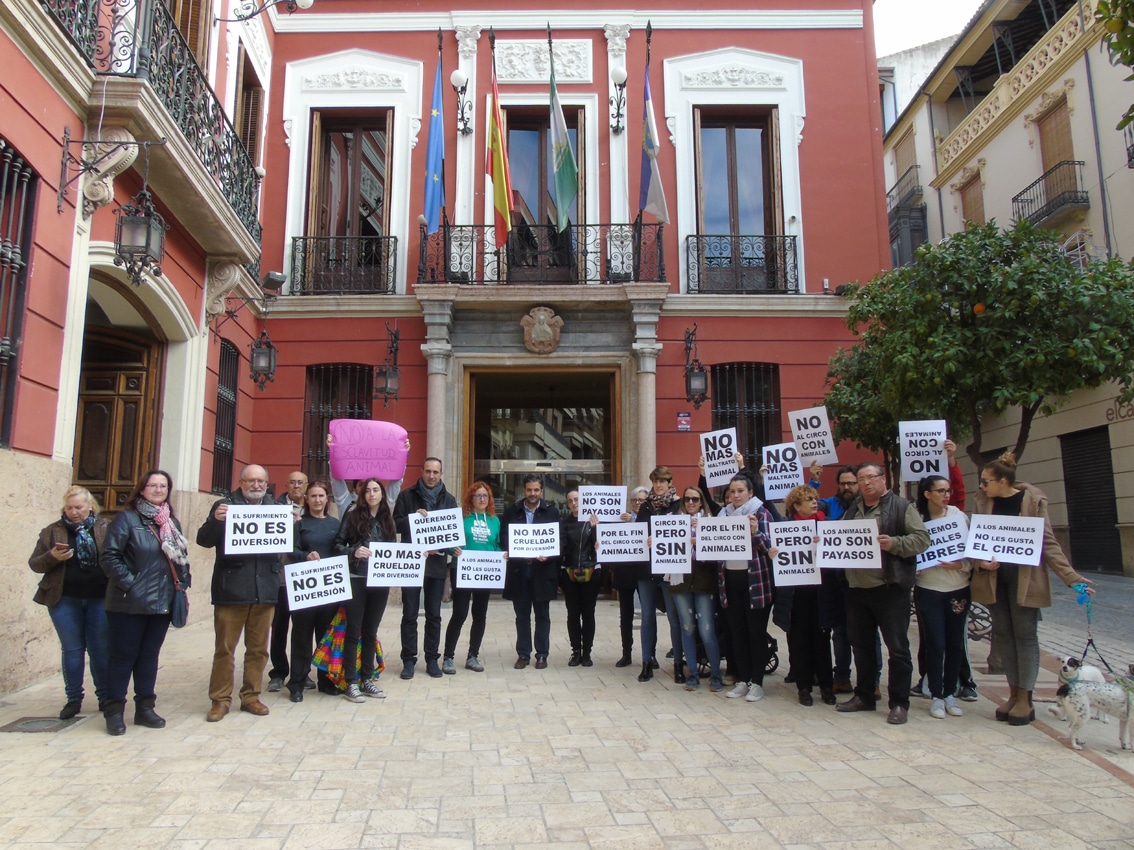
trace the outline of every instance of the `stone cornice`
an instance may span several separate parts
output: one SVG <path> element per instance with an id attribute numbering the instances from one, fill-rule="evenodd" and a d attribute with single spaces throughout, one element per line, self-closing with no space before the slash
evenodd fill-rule
<path id="1" fill-rule="evenodd" d="M 326 295 L 298 296 L 291 295 L 279 297 L 271 306 L 269 316 L 271 320 L 322 318 L 340 318 L 344 317 L 359 318 L 386 317 L 391 318 L 418 318 L 424 315 L 417 298 L 404 295 Z"/>
<path id="2" fill-rule="evenodd" d="M 830 295 L 729 295 L 686 294 L 672 295 L 667 298 L 662 310 L 663 315 L 741 317 L 844 318 L 850 303 L 842 298 Z"/>

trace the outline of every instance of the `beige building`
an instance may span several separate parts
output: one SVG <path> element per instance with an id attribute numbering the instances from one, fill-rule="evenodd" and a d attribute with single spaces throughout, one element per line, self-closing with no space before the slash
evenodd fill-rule
<path id="1" fill-rule="evenodd" d="M 1124 81 L 1129 69 L 1112 67 L 1101 44 L 1102 27 L 1095 23 L 1093 0 L 988 0 L 886 133 L 884 149 L 892 259 L 895 267 L 909 262 L 917 246 L 963 229 L 965 221 L 1010 223 L 1021 218 L 1062 233 L 1068 252 L 1129 258 L 1134 248 L 1134 135 L 1113 128 L 1134 96 L 1134 84 Z M 1020 475 L 1049 494 L 1053 523 L 1078 569 L 1134 572 L 1134 405 L 1117 403 L 1118 388 L 1109 386 L 1073 395 L 1055 415 L 1035 420 Z M 985 423 L 983 446 L 991 452 L 1014 444 L 1018 420 L 1007 417 Z"/>

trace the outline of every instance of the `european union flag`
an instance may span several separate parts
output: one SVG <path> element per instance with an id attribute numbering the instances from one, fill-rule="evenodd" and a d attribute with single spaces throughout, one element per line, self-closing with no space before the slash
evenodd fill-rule
<path id="1" fill-rule="evenodd" d="M 439 229 L 440 211 L 445 204 L 444 164 L 445 152 L 445 137 L 443 113 L 442 80 L 442 62 L 439 54 L 435 78 L 435 83 L 429 121 L 424 200 L 424 214 L 427 224 L 427 233 L 433 233 Z"/>

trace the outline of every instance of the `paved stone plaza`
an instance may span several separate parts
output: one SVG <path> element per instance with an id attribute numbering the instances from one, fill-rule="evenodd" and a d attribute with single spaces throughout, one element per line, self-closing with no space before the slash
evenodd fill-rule
<path id="1" fill-rule="evenodd" d="M 82 719 L 60 732 L 0 734 L 0 847 L 292 850 L 315 848 L 611 847 L 616 848 L 786 847 L 861 848 L 1041 848 L 1045 850 L 1134 847 L 1134 754 L 1117 751 L 1118 725 L 1089 724 L 1084 754 L 1052 738 L 1065 728 L 1038 705 L 1041 723 L 1018 729 L 993 721 L 990 699 L 964 704 L 964 718 L 931 719 L 927 701 L 914 699 L 908 726 L 887 726 L 884 712 L 841 715 L 818 702 L 811 709 L 797 705 L 794 685 L 785 685 L 786 643 L 780 636 L 782 668 L 766 681 L 767 699 L 753 704 L 675 686 L 666 660 L 653 683 L 637 683 L 638 666 L 617 670 L 617 604 L 600 600 L 595 667 L 569 668 L 563 603 L 553 604 L 553 651 L 548 670 L 514 670 L 512 606 L 494 599 L 482 658 L 487 671 L 432 679 L 420 672 L 410 683 L 398 679 L 397 607 L 390 607 L 380 633 L 393 660 L 381 681 L 389 698 L 358 705 L 310 691 L 302 704 L 289 704 L 286 693 L 263 695 L 273 713 L 262 719 L 236 711 L 216 725 L 204 722 L 212 642 L 211 609 L 195 610 L 189 628 L 171 632 L 161 659 L 158 709 L 170 722 L 163 731 L 129 727 L 124 738 L 107 737 L 90 695 Z M 54 716 L 64 700 L 57 673 L 0 701 L 0 725 L 35 716 Z M 1101 642 L 1112 663 L 1134 659 L 1134 648 Z M 986 698 L 1004 694 L 1003 678 L 978 676 Z M 1042 670 L 1040 698 L 1053 695 L 1055 675 Z M 979 644 L 973 659 L 981 670 L 987 644 Z"/>

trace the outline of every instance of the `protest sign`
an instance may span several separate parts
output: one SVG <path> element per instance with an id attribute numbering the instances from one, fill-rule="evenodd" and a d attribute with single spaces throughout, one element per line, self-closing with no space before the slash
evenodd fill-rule
<path id="1" fill-rule="evenodd" d="M 817 524 L 818 547 L 817 552 L 817 565 L 821 568 L 856 569 L 881 569 L 881 551 L 878 539 L 878 525 L 875 519 L 822 522 Z"/>
<path id="2" fill-rule="evenodd" d="M 338 604 L 351 600 L 352 595 L 349 577 L 347 556 L 338 556 L 315 561 L 304 561 L 285 565 L 285 585 L 288 595 L 289 611 L 295 611 L 331 603 Z"/>
<path id="3" fill-rule="evenodd" d="M 582 485 L 578 487 L 579 499 L 578 517 L 583 520 L 588 520 L 591 515 L 597 516 L 600 522 L 620 522 L 622 514 L 626 513 L 627 490 L 626 486 L 604 486 Z"/>
<path id="4" fill-rule="evenodd" d="M 383 481 L 396 481 L 403 477 L 407 463 L 409 451 L 405 446 L 408 432 L 402 427 L 394 423 L 376 420 L 334 419 L 329 424 L 330 443 L 329 454 L 331 473 L 334 477 L 343 480 L 353 479 L 358 480 L 373 477 Z"/>
<path id="5" fill-rule="evenodd" d="M 942 420 L 925 420 L 921 421 L 899 421 L 899 450 L 901 458 L 901 471 L 902 481 L 916 483 L 924 476 L 936 474 L 948 478 L 948 466 L 944 443 L 946 436 L 946 422 Z"/>
<path id="6" fill-rule="evenodd" d="M 545 524 L 513 524 L 509 526 L 508 556 L 514 558 L 556 557 L 560 554 L 559 523 L 547 523 Z"/>
<path id="7" fill-rule="evenodd" d="M 772 561 L 776 587 L 816 585 L 821 584 L 821 577 L 816 562 L 816 547 L 817 543 L 816 524 L 815 520 L 801 520 L 774 523 L 770 526 L 771 548 L 778 550 Z"/>
<path id="8" fill-rule="evenodd" d="M 1032 566 L 1039 566 L 1041 562 L 1044 532 L 1044 519 L 1039 517 L 1018 517 L 983 515 L 976 514 L 971 521 L 964 556 L 983 561 L 997 560 L 998 562 Z"/>
<path id="9" fill-rule="evenodd" d="M 463 547 L 465 543 L 463 516 L 460 508 L 434 510 L 423 516 L 415 511 L 408 514 L 412 543 L 429 551 Z"/>
<path id="10" fill-rule="evenodd" d="M 740 469 L 735 456 L 738 450 L 736 428 L 730 428 L 700 434 L 701 452 L 705 460 L 705 477 L 709 487 L 725 486 Z"/>
<path id="11" fill-rule="evenodd" d="M 294 515 L 289 505 L 239 505 L 231 504 L 228 508 L 225 518 L 225 556 L 245 554 L 257 555 L 285 553 L 293 551 Z"/>
<path id="12" fill-rule="evenodd" d="M 648 526 L 644 523 L 607 523 L 597 526 L 598 559 L 600 563 L 643 562 L 650 558 L 647 544 Z"/>
<path id="13" fill-rule="evenodd" d="M 650 516 L 650 535 L 652 542 L 650 552 L 651 574 L 689 574 L 692 568 L 692 542 L 690 517 L 686 514 Z"/>
<path id="14" fill-rule="evenodd" d="M 723 515 L 716 517 L 701 517 L 698 521 L 696 544 L 696 557 L 700 560 L 749 560 L 753 557 L 749 519 L 747 516 L 727 516 Z"/>
<path id="15" fill-rule="evenodd" d="M 425 563 L 425 549 L 418 545 L 396 543 L 370 542 L 367 547 L 371 553 L 368 563 L 367 587 L 397 587 L 418 588 L 423 586 Z"/>
<path id="16" fill-rule="evenodd" d="M 505 570 L 506 558 L 504 552 L 466 550 L 457 558 L 456 571 L 456 587 L 463 589 L 503 589 L 505 582 Z"/>
<path id="17" fill-rule="evenodd" d="M 816 460 L 823 464 L 837 463 L 838 459 L 825 405 L 791 412 L 788 415 L 794 441 L 798 447 L 802 461 L 808 463 Z"/>
<path id="18" fill-rule="evenodd" d="M 763 472 L 763 482 L 766 499 L 770 501 L 782 500 L 794 487 L 805 484 L 804 472 L 801 458 L 797 446 L 793 442 L 766 446 L 763 452 L 763 461 L 765 468 Z"/>
<path id="19" fill-rule="evenodd" d="M 968 526 L 963 512 L 944 517 L 926 521 L 925 526 L 930 538 L 930 548 L 917 556 L 917 571 L 936 566 L 943 562 L 955 562 L 963 559 L 968 531 Z"/>

